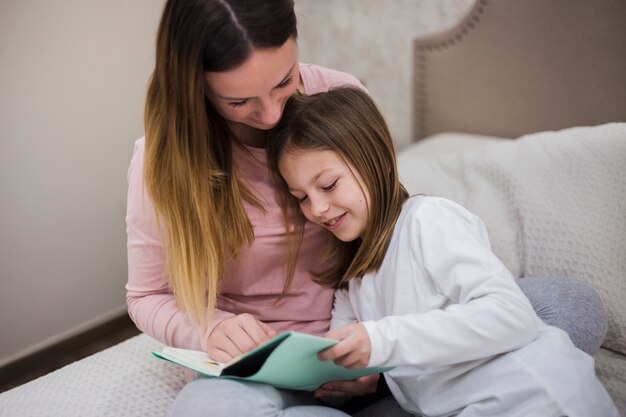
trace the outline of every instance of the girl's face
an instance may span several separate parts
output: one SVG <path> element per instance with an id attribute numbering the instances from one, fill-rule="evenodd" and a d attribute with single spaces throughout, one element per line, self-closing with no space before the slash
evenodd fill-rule
<path id="1" fill-rule="evenodd" d="M 290 193 L 297 199 L 304 214 L 307 219 L 331 231 L 336 237 L 345 242 L 352 241 L 362 236 L 368 222 L 369 192 L 361 176 L 352 165 L 345 163 L 334 151 L 320 150 L 298 150 L 294 152 L 286 152 L 282 154 L 279 163 L 279 170 L 288 185 Z"/>
<path id="2" fill-rule="evenodd" d="M 204 72 L 207 86 L 206 95 L 218 113 L 230 122 L 235 131 L 243 125 L 261 130 L 269 130 L 277 124 L 282 116 L 284 107 L 289 97 L 294 94 L 300 82 L 297 45 L 294 39 L 290 38 L 281 47 L 255 50 L 245 62 L 235 69 L 223 72 Z"/>

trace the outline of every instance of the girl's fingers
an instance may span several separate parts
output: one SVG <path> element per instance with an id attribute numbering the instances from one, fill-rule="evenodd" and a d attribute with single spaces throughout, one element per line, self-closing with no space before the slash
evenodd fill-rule
<path id="1" fill-rule="evenodd" d="M 331 360 L 335 360 L 340 357 L 344 355 L 345 355 L 345 353 L 338 343 L 338 344 L 335 345 L 318 353 L 318 358 L 323 361 Z"/>
<path id="2" fill-rule="evenodd" d="M 349 354 L 356 349 L 353 342 L 350 338 L 343 340 L 339 339 L 340 341 L 336 344 L 329 348 L 323 351 L 318 354 L 318 358 L 321 360 L 336 360 L 345 356 Z"/>
<path id="3" fill-rule="evenodd" d="M 349 369 L 355 369 L 362 368 L 367 366 L 367 361 L 360 352 L 353 351 L 348 354 L 342 357 L 335 359 L 335 363 Z"/>
<path id="4" fill-rule="evenodd" d="M 362 324 L 349 324 L 332 330 L 326 334 L 326 337 L 340 340 L 337 344 L 319 353 L 317 357 L 321 360 L 333 360 L 340 365 L 350 369 L 366 367 L 372 350 L 367 332 Z"/>

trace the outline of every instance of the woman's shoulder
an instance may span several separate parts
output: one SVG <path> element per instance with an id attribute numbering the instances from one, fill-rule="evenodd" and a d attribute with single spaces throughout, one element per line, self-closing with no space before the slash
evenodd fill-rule
<path id="1" fill-rule="evenodd" d="M 140 161 L 142 164 L 143 162 L 145 151 L 145 136 L 136 140 L 134 143 L 132 158 L 133 161 Z"/>
<path id="2" fill-rule="evenodd" d="M 144 157 L 145 151 L 145 137 L 141 137 L 134 142 L 133 152 L 129 168 L 127 174 L 127 179 L 130 183 L 132 177 L 136 176 L 140 176 L 143 172 Z"/>
<path id="3" fill-rule="evenodd" d="M 367 92 L 367 90 L 361 81 L 353 75 L 348 73 L 336 70 L 313 64 L 300 63 L 300 73 L 304 87 L 304 94 L 309 95 L 327 91 L 333 88 L 351 86 L 359 88 Z"/>
<path id="4" fill-rule="evenodd" d="M 135 141 L 134 144 L 133 155 L 139 154 L 143 154 L 145 151 L 145 136 L 143 136 Z"/>

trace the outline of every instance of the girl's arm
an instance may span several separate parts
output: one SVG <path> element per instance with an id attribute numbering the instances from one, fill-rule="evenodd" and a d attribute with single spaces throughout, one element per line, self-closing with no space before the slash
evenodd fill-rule
<path id="1" fill-rule="evenodd" d="M 314 392 L 315 398 L 334 397 L 342 397 L 347 400 L 348 398 L 372 393 L 376 392 L 379 378 L 379 373 L 359 378 L 355 380 L 339 381 L 335 381 L 327 382 Z M 344 289 L 335 290 L 335 295 L 330 327 L 332 329 L 342 327 L 349 324 L 353 324 L 357 322 L 356 316 L 349 299 L 348 291 Z M 326 336 L 332 335 L 332 331 Z M 320 358 L 324 359 L 323 354 Z"/>
<path id="2" fill-rule="evenodd" d="M 448 365 L 485 358 L 524 346 L 536 337 L 542 323 L 506 268 L 491 250 L 485 227 L 481 220 L 457 204 L 445 199 L 429 198 L 415 210 L 401 229 L 410 248 L 409 259 L 416 276 L 409 279 L 430 280 L 425 287 L 417 285 L 416 290 L 430 288 L 434 293 L 429 299 L 438 298 L 445 300 L 439 307 L 422 313 L 391 316 L 363 323 L 373 344 L 369 365 L 408 365 L 428 367 Z M 393 288 L 386 287 L 400 297 L 405 277 L 385 277 L 394 281 Z"/>
<path id="3" fill-rule="evenodd" d="M 356 315 L 352 307 L 347 289 L 339 289 L 335 291 L 334 302 L 331 319 L 330 328 L 333 329 L 349 323 L 356 323 L 357 319 Z"/>
<path id="4" fill-rule="evenodd" d="M 348 367 L 377 366 L 413 366 L 425 369 L 483 359 L 519 348 L 536 338 L 542 323 L 506 268 L 491 251 L 485 228 L 481 220 L 457 204 L 443 199 L 429 198 L 407 204 L 412 206 L 409 214 L 400 218 L 396 227 L 397 239 L 389 245 L 395 265 L 383 265 L 374 278 L 383 284 L 378 294 L 379 300 L 368 299 L 358 306 L 362 310 L 375 309 L 376 314 L 388 314 L 381 319 L 346 325 L 333 329 L 328 335 L 342 341 L 319 355 L 323 359 L 334 359 L 337 363 Z M 420 312 L 403 314 L 403 310 Z"/>

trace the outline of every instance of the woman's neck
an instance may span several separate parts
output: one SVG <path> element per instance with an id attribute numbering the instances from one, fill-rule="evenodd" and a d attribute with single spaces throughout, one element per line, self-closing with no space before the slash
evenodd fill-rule
<path id="1" fill-rule="evenodd" d="M 266 132 L 249 126 L 241 123 L 232 122 L 228 122 L 228 125 L 231 131 L 239 141 L 245 145 L 257 148 L 266 148 Z"/>

